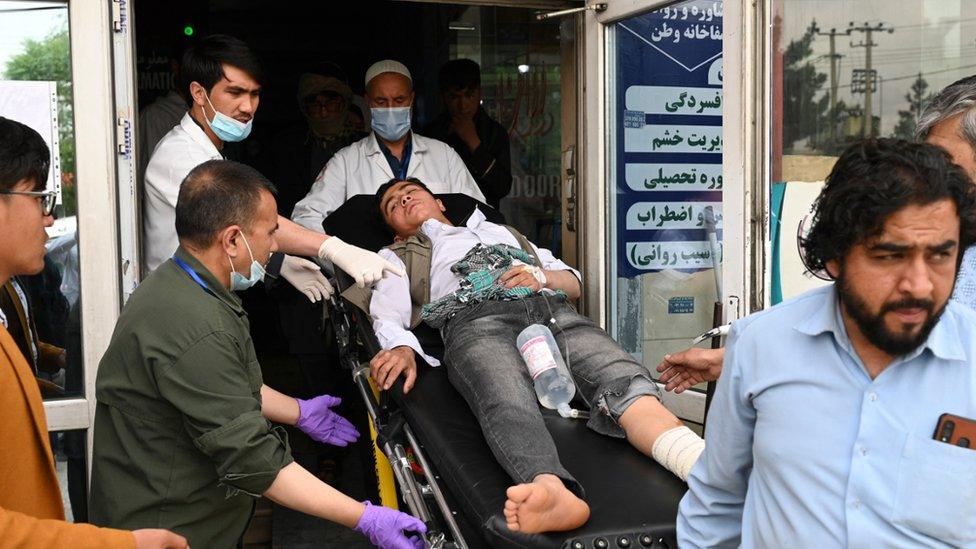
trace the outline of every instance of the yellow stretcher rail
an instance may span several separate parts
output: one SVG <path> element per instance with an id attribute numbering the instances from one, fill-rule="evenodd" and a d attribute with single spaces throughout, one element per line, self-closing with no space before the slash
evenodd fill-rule
<path id="1" fill-rule="evenodd" d="M 398 509 L 398 499 L 393 470 L 387 458 L 380 449 L 377 443 L 377 434 L 374 423 L 370 419 L 369 423 L 370 437 L 371 438 L 380 504 L 393 509 Z M 377 401 L 379 401 L 379 391 L 373 379 L 367 376 L 370 388 Z"/>

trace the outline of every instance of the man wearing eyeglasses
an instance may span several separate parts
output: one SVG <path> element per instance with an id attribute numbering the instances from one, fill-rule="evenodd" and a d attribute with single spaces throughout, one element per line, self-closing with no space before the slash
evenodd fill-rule
<path id="1" fill-rule="evenodd" d="M 308 193 L 316 176 L 339 150 L 365 137 L 365 133 L 355 128 L 347 113 L 353 92 L 341 78 L 341 69 L 336 66 L 329 72 L 338 76 L 315 73 L 303 73 L 298 82 L 297 104 L 304 119 L 278 133 L 272 139 L 269 150 L 271 164 L 268 174 L 278 190 L 277 199 L 278 213 L 285 218 L 290 217 L 295 204 Z M 337 381 L 343 378 L 337 362 L 331 358 L 327 341 L 321 334 L 323 313 L 321 304 L 310 305 L 303 295 L 286 284 L 277 284 L 270 287 L 270 294 L 275 301 L 280 332 L 287 342 L 289 352 L 298 358 L 301 375 L 306 384 L 305 389 L 317 394 L 335 392 Z"/>
<path id="2" fill-rule="evenodd" d="M 168 531 L 157 529 L 129 532 L 66 522 L 40 393 L 32 371 L 7 329 L 7 319 L 0 314 L 0 413 L 3 418 L 3 435 L 0 440 L 0 544 L 6 547 L 153 548 L 187 548 L 186 539 Z M 20 123 L 0 117 L 0 236 L 0 284 L 17 275 L 36 274 L 44 268 L 46 228 L 53 225 L 52 215 L 55 193 L 43 190 L 49 175 L 50 150 L 37 132 Z"/>
<path id="3" fill-rule="evenodd" d="M 315 73 L 305 73 L 299 78 L 297 100 L 302 117 L 302 121 L 285 129 L 274 136 L 270 150 L 272 167 L 269 173 L 278 191 L 278 208 L 281 216 L 290 217 L 295 204 L 307 195 L 316 177 L 330 159 L 341 149 L 365 137 L 365 133 L 356 129 L 349 117 L 349 106 L 353 93 L 348 84 L 338 77 Z"/>
<path id="4" fill-rule="evenodd" d="M 44 190 L 38 191 L 32 191 L 8 189 L 0 189 L 0 195 L 15 195 L 32 197 L 36 199 L 40 206 L 44 216 L 49 217 L 53 216 L 53 213 L 56 203 L 57 192 Z"/>

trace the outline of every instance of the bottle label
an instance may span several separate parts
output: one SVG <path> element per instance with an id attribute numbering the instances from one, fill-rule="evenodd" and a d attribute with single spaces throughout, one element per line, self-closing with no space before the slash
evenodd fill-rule
<path id="1" fill-rule="evenodd" d="M 555 359 L 544 336 L 537 336 L 527 341 L 520 347 L 520 351 L 528 367 L 531 378 L 534 380 L 543 372 L 557 367 Z"/>

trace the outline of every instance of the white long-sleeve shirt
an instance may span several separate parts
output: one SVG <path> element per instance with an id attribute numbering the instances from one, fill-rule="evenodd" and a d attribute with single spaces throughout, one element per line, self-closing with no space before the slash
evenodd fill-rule
<path id="1" fill-rule="evenodd" d="M 433 302 L 459 289 L 460 278 L 451 271 L 451 266 L 460 260 L 477 244 L 491 245 L 504 244 L 519 248 L 519 243 L 506 227 L 487 221 L 483 213 L 476 208 L 464 226 L 454 227 L 432 219 L 425 221 L 421 229 L 432 242 L 430 284 L 430 298 Z M 390 349 L 404 345 L 411 347 L 432 366 L 441 365 L 438 360 L 425 354 L 415 335 L 409 331 L 412 306 L 409 280 L 405 277 L 390 276 L 382 279 L 374 288 L 370 304 L 370 312 L 378 341 L 383 349 Z M 545 270 L 569 270 L 581 281 L 580 273 L 555 257 L 549 250 L 533 246 Z M 378 254 L 397 266 L 405 269 L 405 265 L 391 250 L 384 248 Z"/>
<path id="2" fill-rule="evenodd" d="M 181 183 L 193 168 L 209 160 L 224 158 L 206 134 L 187 113 L 173 129 L 168 132 L 158 144 L 149 162 L 145 175 L 144 226 L 144 247 L 147 272 L 151 272 L 174 254 L 179 245 L 175 227 L 175 208 Z"/>
<path id="3" fill-rule="evenodd" d="M 338 151 L 317 176 L 308 195 L 296 204 L 292 214 L 292 221 L 317 232 L 322 230 L 322 221 L 352 196 L 363 194 L 374 194 L 379 187 L 393 178 L 394 174 L 372 131 L 368 136 Z M 438 140 L 424 137 L 411 132 L 411 155 L 406 176 L 419 179 L 435 194 L 450 193 L 462 193 L 485 203 L 485 197 L 458 154 L 447 144 Z"/>
<path id="4" fill-rule="evenodd" d="M 163 137 L 179 124 L 182 118 L 187 112 L 187 103 L 177 92 L 171 90 L 165 95 L 157 99 L 141 111 L 139 115 L 140 151 L 139 165 L 139 176 L 143 178 L 149 162 L 156 147 Z"/>

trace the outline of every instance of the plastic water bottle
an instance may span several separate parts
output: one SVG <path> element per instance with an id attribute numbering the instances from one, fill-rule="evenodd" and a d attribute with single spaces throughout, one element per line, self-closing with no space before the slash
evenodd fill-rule
<path id="1" fill-rule="evenodd" d="M 579 411 L 571 408 L 569 404 L 575 394 L 575 385 L 559 351 L 553 334 L 548 327 L 540 324 L 531 324 L 518 335 L 517 345 L 533 380 L 535 391 L 540 402 L 545 408 L 557 410 L 562 417 L 579 417 Z"/>

